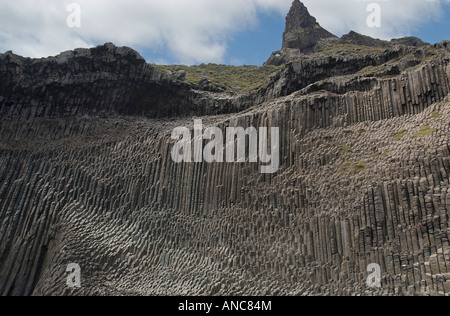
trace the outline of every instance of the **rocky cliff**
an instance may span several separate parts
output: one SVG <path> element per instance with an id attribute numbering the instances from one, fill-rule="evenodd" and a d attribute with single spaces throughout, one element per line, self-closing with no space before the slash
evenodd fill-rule
<path id="1" fill-rule="evenodd" d="M 399 46 L 404 46 L 417 47 L 430 45 L 417 38 L 413 37 L 408 37 L 386 41 L 374 38 L 351 31 L 347 34 L 339 38 L 323 28 L 309 12 L 303 3 L 299 0 L 295 0 L 286 18 L 286 27 L 283 36 L 283 40 L 282 47 L 280 51 L 273 52 L 266 64 L 271 65 L 281 65 L 298 59 L 305 55 L 316 53 L 324 50 L 324 49 L 338 45 L 354 45 L 372 47 L 383 47 L 385 48 Z"/>
<path id="2" fill-rule="evenodd" d="M 444 295 L 450 293 L 450 189 L 449 185 L 450 165 L 450 50 L 446 41 L 433 46 L 349 47 L 337 45 L 291 60 L 262 86 L 244 95 L 233 96 L 179 80 L 150 66 L 134 51 L 109 44 L 88 50 L 77 50 L 46 59 L 32 60 L 7 53 L 0 56 L 0 295 L 312 295 Z M 260 174 L 258 164 L 247 161 L 239 163 L 174 163 L 171 157 L 173 128 L 183 126 L 192 127 L 194 117 L 203 119 L 204 127 L 280 127 L 280 170 L 274 174 Z M 81 266 L 82 288 L 68 288 L 66 266 L 75 262 Z M 374 263 L 381 267 L 381 288 L 367 288 L 368 265 Z"/>
<path id="3" fill-rule="evenodd" d="M 337 37 L 321 27 L 314 17 L 310 15 L 307 8 L 299 0 L 295 0 L 286 18 L 286 28 L 283 37 L 283 49 L 299 49 L 301 53 L 310 53 L 316 51 L 316 48 L 320 41 L 336 39 Z"/>

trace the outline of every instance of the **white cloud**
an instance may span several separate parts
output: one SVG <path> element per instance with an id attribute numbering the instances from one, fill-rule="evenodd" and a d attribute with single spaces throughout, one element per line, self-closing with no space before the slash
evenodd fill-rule
<path id="1" fill-rule="evenodd" d="M 94 0 L 0 0 L 0 51 L 12 50 L 19 54 L 31 57 L 39 57 L 57 54 L 62 51 L 82 47 L 91 47 L 98 43 L 113 42 L 118 45 L 125 45 L 138 49 L 157 48 L 170 54 L 167 59 L 175 58 L 184 63 L 213 62 L 223 62 L 229 40 L 239 32 L 257 26 L 259 12 L 278 12 L 281 19 L 288 11 L 292 0 Z M 380 1 L 382 8 L 382 28 L 369 29 L 366 24 L 368 2 L 364 0 L 303 0 L 323 26 L 336 34 L 341 35 L 352 29 L 366 34 L 383 38 L 389 38 L 408 34 L 417 24 L 417 20 L 426 21 L 439 15 L 442 4 L 438 1 L 416 0 L 400 0 Z M 65 20 L 69 14 L 66 10 L 67 5 L 73 2 L 81 4 L 81 28 L 68 28 Z"/>
<path id="2" fill-rule="evenodd" d="M 422 24 L 441 17 L 442 13 L 442 3 L 450 3 L 446 0 L 441 1 L 439 0 L 337 0 L 333 1 L 327 0 L 304 0 L 305 5 L 308 7 L 311 14 L 316 16 L 322 26 L 327 29 L 338 35 L 342 35 L 352 30 L 367 35 L 384 39 L 390 39 L 398 37 L 407 36 L 418 29 Z M 371 14 L 367 10 L 368 6 L 373 3 L 380 4 L 381 10 L 381 27 L 370 28 L 367 24 L 367 17 Z"/>

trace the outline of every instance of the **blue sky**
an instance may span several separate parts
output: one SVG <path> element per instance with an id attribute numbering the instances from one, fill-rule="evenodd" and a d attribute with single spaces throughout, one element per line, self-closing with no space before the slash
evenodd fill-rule
<path id="1" fill-rule="evenodd" d="M 443 5 L 443 15 L 419 27 L 417 31 L 413 32 L 412 35 L 420 38 L 427 42 L 432 44 L 440 42 L 443 40 L 450 40 L 450 5 Z"/>
<path id="2" fill-rule="evenodd" d="M 223 63 L 231 65 L 262 65 L 270 56 L 272 52 L 280 49 L 282 45 L 282 37 L 285 26 L 285 17 L 276 12 L 262 12 L 258 14 L 258 23 L 249 29 L 235 34 L 229 38 Z M 179 62 L 175 56 L 171 56 L 171 54 L 167 47 L 159 47 L 155 49 L 144 49 L 139 53 L 150 62 L 166 64 L 176 64 Z"/>
<path id="3" fill-rule="evenodd" d="M 184 64 L 219 63 L 239 65 L 244 64 L 260 65 L 266 61 L 272 52 L 281 48 L 285 18 L 293 0 L 82 0 L 0 0 L 0 52 L 11 50 L 19 55 L 36 58 L 56 55 L 64 51 L 82 47 L 91 47 L 109 42 L 134 48 L 149 62 L 168 64 Z M 378 38 L 388 39 L 411 35 L 419 37 L 428 42 L 433 43 L 450 38 L 450 0 L 304 0 L 305 5 L 322 26 L 338 36 L 345 34 L 352 30 Z M 380 27 L 369 27 L 366 20 L 371 13 L 366 9 L 372 4 L 379 6 Z"/>
<path id="4" fill-rule="evenodd" d="M 262 65 L 269 57 L 272 52 L 280 49 L 282 45 L 282 36 L 285 26 L 285 17 L 278 12 L 260 12 L 258 15 L 258 24 L 250 29 L 238 33 L 229 40 L 224 62 L 225 64 L 238 65 Z M 406 32 L 397 36 L 413 36 L 420 38 L 424 41 L 432 44 L 440 42 L 443 40 L 450 40 L 450 5 L 443 5 L 441 14 L 436 15 L 430 20 L 422 24 L 418 23 L 416 27 L 412 28 L 410 32 Z M 143 50 L 142 53 L 145 58 L 153 62 L 164 61 L 162 63 L 177 64 L 176 58 L 171 58 L 170 53 L 164 48 L 159 50 Z M 352 28 L 344 32 L 335 32 L 336 35 L 341 36 L 349 32 Z M 380 36 L 380 38 L 386 39 L 395 38 L 396 36 Z M 323 23 L 319 19 L 318 23 Z"/>
<path id="5" fill-rule="evenodd" d="M 230 40 L 228 44 L 229 46 L 225 58 L 225 62 L 228 64 L 239 65 L 243 64 L 252 65 L 262 65 L 270 56 L 272 52 L 280 49 L 282 45 L 282 37 L 285 27 L 285 18 L 279 14 L 274 12 L 272 13 L 261 13 L 259 16 L 259 23 L 255 28 L 237 35 Z"/>

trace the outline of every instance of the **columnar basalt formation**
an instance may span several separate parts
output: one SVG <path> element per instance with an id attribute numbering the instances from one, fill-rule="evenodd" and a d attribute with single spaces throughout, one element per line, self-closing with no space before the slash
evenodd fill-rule
<path id="1" fill-rule="evenodd" d="M 134 51 L 109 44 L 89 50 L 78 50 L 47 59 L 33 60 L 7 53 L 0 56 L 0 295 L 419 295 L 450 295 L 450 145 L 450 52 L 447 41 L 433 46 L 374 48 L 367 50 L 325 50 L 290 62 L 258 89 L 244 95 L 232 96 L 182 81 L 151 67 Z M 193 117 L 202 119 L 205 127 L 280 127 L 280 168 L 276 174 L 261 174 L 259 163 L 176 163 L 171 159 L 172 131 L 179 126 L 193 127 Z M 67 265 L 77 263 L 81 266 L 82 288 L 67 288 Z M 381 288 L 369 288 L 366 282 L 370 263 L 381 266 Z"/>

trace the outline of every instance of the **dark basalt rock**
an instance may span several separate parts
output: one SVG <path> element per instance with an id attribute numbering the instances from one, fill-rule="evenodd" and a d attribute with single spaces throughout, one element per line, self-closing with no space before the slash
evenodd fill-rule
<path id="1" fill-rule="evenodd" d="M 358 32 L 351 31 L 351 32 L 347 34 L 342 36 L 341 41 L 344 44 L 350 44 L 366 46 L 373 47 L 386 47 L 390 44 L 386 41 L 385 41 L 377 39 L 357 33 Z"/>
<path id="2" fill-rule="evenodd" d="M 414 47 L 418 47 L 430 45 L 429 43 L 424 43 L 421 39 L 414 37 L 406 37 L 397 39 L 393 39 L 390 41 L 384 41 L 379 39 L 375 39 L 371 37 L 363 35 L 353 31 L 343 36 L 341 39 L 342 44 L 349 44 L 366 46 L 371 47 L 391 47 L 395 45 L 407 46 Z"/>
<path id="3" fill-rule="evenodd" d="M 185 73 L 181 72 L 174 75 L 161 72 L 150 65 L 135 51 L 126 47 L 118 47 L 109 43 L 92 49 L 79 49 L 62 53 L 55 57 L 39 59 L 24 58 L 9 52 L 0 55 L 0 99 L 1 103 L 0 112 L 4 117 L 15 115 L 22 115 L 48 118 L 65 116 L 70 117 L 96 113 L 114 113 L 126 115 L 142 115 L 154 118 L 159 118 L 192 115 L 204 115 L 237 112 L 254 99 L 248 96 L 224 97 L 211 94 L 223 91 L 222 89 L 212 86 L 204 81 L 199 86 L 185 81 Z"/>
<path id="4" fill-rule="evenodd" d="M 286 18 L 286 28 L 283 37 L 283 49 L 299 49 L 301 54 L 306 54 L 315 52 L 320 41 L 328 39 L 335 39 L 337 37 L 321 27 L 314 17 L 310 15 L 307 8 L 299 0 L 295 0 Z"/>
<path id="5" fill-rule="evenodd" d="M 286 27 L 283 36 L 283 42 L 281 51 L 275 52 L 272 55 L 267 64 L 274 65 L 280 65 L 299 57 L 303 54 L 309 54 L 317 51 L 321 43 L 322 42 L 335 43 L 338 39 L 337 37 L 320 26 L 314 17 L 310 15 L 309 11 L 301 1 L 295 0 L 286 18 Z"/>
<path id="6" fill-rule="evenodd" d="M 417 47 L 430 45 L 417 38 L 413 37 L 408 37 L 386 41 L 374 38 L 352 31 L 345 35 L 339 38 L 323 28 L 317 23 L 316 19 L 309 14 L 308 10 L 301 1 L 295 0 L 286 18 L 286 28 L 283 37 L 283 42 L 282 49 L 273 53 L 265 64 L 272 65 L 282 65 L 299 58 L 302 56 L 319 52 L 329 47 L 348 44 L 372 47 L 391 47 L 397 45 Z"/>
<path id="7" fill-rule="evenodd" d="M 430 45 L 431 44 L 427 43 L 416 37 L 406 37 L 402 38 L 396 39 L 391 40 L 391 43 L 394 44 L 403 45 L 407 46 L 418 47 Z"/>
<path id="8" fill-rule="evenodd" d="M 8 52 L 0 55 L 0 295 L 230 295 L 235 296 L 302 295 L 450 295 L 450 42 L 421 47 L 421 41 L 410 38 L 388 46 L 353 32 L 344 37 L 351 45 L 342 45 L 314 54 L 300 55 L 300 48 L 283 48 L 278 57 L 286 58 L 287 64 L 258 89 L 243 95 L 231 96 L 212 86 L 207 77 L 197 85 L 185 82 L 185 73 L 165 74 L 148 65 L 133 49 L 106 44 L 92 49 L 79 49 L 46 59 L 27 59 Z M 236 163 L 175 163 L 171 156 L 173 129 L 182 126 L 192 128 L 194 117 L 201 117 L 205 127 L 217 127 L 225 133 L 227 127 L 279 128 L 280 168 L 276 174 L 260 175 L 258 164 L 247 161 Z M 298 28 L 320 29 L 298 0 L 292 9 L 303 19 L 290 18 L 287 30 L 293 35 Z M 66 267 L 74 262 L 81 267 L 82 288 L 68 288 Z M 382 276 L 382 288 L 367 288 L 367 266 L 373 263 L 379 264 Z M 319 31 L 317 46 L 340 40 Z"/>

